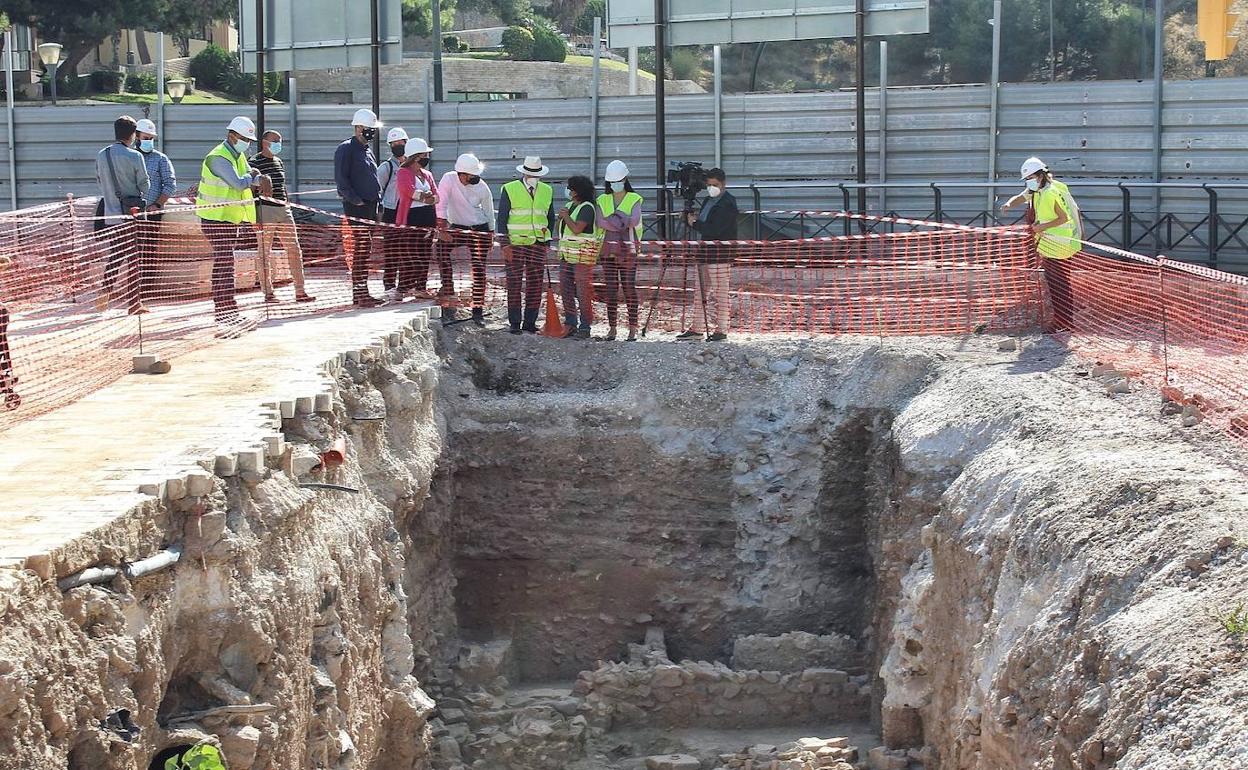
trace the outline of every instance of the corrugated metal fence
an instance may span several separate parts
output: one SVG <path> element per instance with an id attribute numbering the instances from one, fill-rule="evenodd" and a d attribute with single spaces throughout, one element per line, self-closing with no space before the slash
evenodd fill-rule
<path id="1" fill-rule="evenodd" d="M 1118 183 L 1126 180 L 1133 205 L 1131 245 L 1148 252 L 1147 227 L 1191 229 L 1192 237 L 1165 240 L 1175 255 L 1199 259 L 1207 247 L 1209 192 L 1198 184 L 1216 184 L 1223 269 L 1248 267 L 1248 228 L 1234 229 L 1248 217 L 1248 187 L 1227 186 L 1248 181 L 1248 78 L 1167 82 L 1162 120 L 1162 170 L 1165 181 L 1196 183 L 1195 187 L 1163 190 L 1160 205 L 1170 218 L 1144 217 L 1151 209 L 1153 159 L 1152 83 L 1148 81 L 1002 85 L 998 120 L 998 180 L 1010 183 L 1021 160 L 1034 153 L 1046 159 L 1062 179 L 1084 183 L 1076 191 L 1092 231 L 1107 243 L 1123 241 L 1123 192 Z M 855 179 L 853 94 L 837 93 L 724 95 L 721 156 L 732 185 L 756 184 L 761 209 L 841 209 L 844 192 L 836 185 Z M 889 89 L 885 117 L 887 190 L 871 189 L 870 206 L 909 216 L 969 221 L 988 207 L 989 87 L 971 86 Z M 497 185 L 526 154 L 540 154 L 556 176 L 589 172 L 591 124 L 589 99 L 435 104 L 429 117 L 436 172 L 447 169 L 458 152 L 473 151 L 494 168 L 486 178 Z M 125 110 L 139 118 L 137 106 L 20 106 L 15 109 L 19 207 L 95 192 L 93 154 L 109 139 L 112 119 Z M 297 133 L 291 131 L 291 107 L 274 105 L 267 110 L 268 126 L 283 131 L 301 190 L 331 187 L 333 146 L 347 136 L 350 107 L 299 105 Z M 626 159 L 638 183 L 654 182 L 654 117 L 651 97 L 610 97 L 601 99 L 598 132 L 598 174 L 612 158 Z M 181 188 L 198 179 L 199 163 L 239 106 L 166 105 L 164 148 L 177 166 Z M 715 156 L 712 95 L 679 95 L 668 99 L 668 159 L 712 162 Z M 878 91 L 867 91 L 867 179 L 878 182 L 881 134 Z M 384 119 L 416 135 L 424 133 L 425 109 L 419 104 L 384 106 Z M 0 200 L 9 203 L 8 174 L 0 175 Z M 755 191 L 744 190 L 742 208 L 754 208 Z M 305 201 L 336 209 L 333 196 Z M 999 188 L 998 203 L 1012 191 L 1008 185 Z M 940 207 L 930 182 L 940 182 Z"/>

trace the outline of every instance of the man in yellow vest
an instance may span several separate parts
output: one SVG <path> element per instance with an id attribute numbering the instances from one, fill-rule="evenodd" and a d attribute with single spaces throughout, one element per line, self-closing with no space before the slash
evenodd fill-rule
<path id="1" fill-rule="evenodd" d="M 1082 234 L 1079 208 L 1067 186 L 1054 178 L 1044 162 L 1036 157 L 1030 157 L 1021 166 L 1021 176 L 1027 187 L 1025 191 L 1010 198 L 1002 207 L 1005 211 L 1025 201 L 1029 206 L 1029 219 L 1035 234 L 1037 251 L 1041 259 L 1053 311 L 1052 331 L 1070 331 L 1073 327 L 1074 299 L 1070 284 L 1068 260 L 1080 250 Z"/>
<path id="2" fill-rule="evenodd" d="M 553 191 L 549 184 L 539 181 L 550 172 L 538 156 L 527 156 L 523 164 L 516 167 L 521 177 L 503 185 L 498 211 L 497 230 L 500 235 L 507 276 L 508 320 L 512 334 L 535 333 L 541 303 L 543 272 L 552 232 L 555 228 L 555 213 L 553 205 Z"/>
<path id="3" fill-rule="evenodd" d="M 252 227 L 256 221 L 253 186 L 266 196 L 272 192 L 269 178 L 250 166 L 246 155 L 251 143 L 257 140 L 256 127 L 251 119 L 239 115 L 228 126 L 225 141 L 213 148 L 203 161 L 196 203 L 202 231 L 212 248 L 213 262 L 211 281 L 215 320 L 224 327 L 224 336 L 243 331 L 244 324 L 238 314 L 238 306 L 234 296 L 234 252 L 246 228 Z"/>

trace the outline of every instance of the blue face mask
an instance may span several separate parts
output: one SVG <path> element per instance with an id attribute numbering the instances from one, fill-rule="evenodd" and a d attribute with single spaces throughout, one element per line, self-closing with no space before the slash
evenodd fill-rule
<path id="1" fill-rule="evenodd" d="M 274 155 L 279 155 L 282 150 L 282 143 L 279 141 L 274 141 L 269 143 L 269 151 Z"/>
<path id="2" fill-rule="evenodd" d="M 1026 186 L 1028 190 L 1034 192 L 1040 190 L 1040 181 L 1034 178 L 1030 178 L 1026 180 Z"/>
<path id="3" fill-rule="evenodd" d="M 251 143 L 245 140 L 239 139 L 232 143 L 233 148 L 240 154 L 245 154 Z"/>
<path id="4" fill-rule="evenodd" d="M 139 142 L 139 148 L 141 152 L 148 153 L 152 152 L 154 149 L 154 140 L 150 139 L 141 139 Z"/>

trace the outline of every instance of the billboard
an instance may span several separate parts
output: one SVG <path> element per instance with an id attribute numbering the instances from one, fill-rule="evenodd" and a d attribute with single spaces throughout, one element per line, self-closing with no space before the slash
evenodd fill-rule
<path id="1" fill-rule="evenodd" d="M 369 0 L 261 0 L 263 6 L 266 59 L 266 68 L 269 72 L 371 66 L 371 26 Z M 380 64 L 398 64 L 402 58 L 402 24 L 400 0 L 375 0 L 379 5 Z M 256 70 L 256 1 L 241 0 L 239 36 L 244 73 Z"/>
<path id="2" fill-rule="evenodd" d="M 665 0 L 669 46 L 722 44 L 855 37 L 855 0 L 835 2 L 828 0 Z M 655 0 L 607 0 L 608 45 L 613 48 L 654 46 Z M 865 35 L 872 36 L 928 33 L 928 0 L 866 0 Z"/>

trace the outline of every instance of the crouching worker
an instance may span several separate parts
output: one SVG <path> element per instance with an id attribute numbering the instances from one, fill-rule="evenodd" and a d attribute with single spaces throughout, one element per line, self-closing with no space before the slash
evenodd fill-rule
<path id="1" fill-rule="evenodd" d="M 593 319 L 593 301 L 592 274 L 602 244 L 595 231 L 595 186 L 587 176 L 578 175 L 567 179 L 567 206 L 558 211 L 559 229 L 560 288 L 566 328 L 565 338 L 590 339 Z"/>

